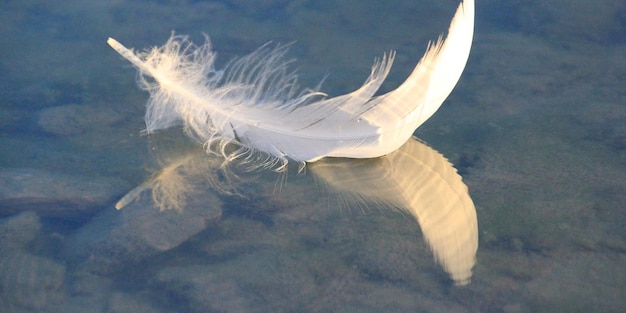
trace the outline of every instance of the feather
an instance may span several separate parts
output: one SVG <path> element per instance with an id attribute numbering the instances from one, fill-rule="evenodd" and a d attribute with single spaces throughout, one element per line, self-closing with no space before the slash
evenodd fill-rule
<path id="1" fill-rule="evenodd" d="M 205 45 L 196 46 L 184 36 L 173 35 L 163 47 L 136 54 L 112 38 L 108 38 L 109 45 L 139 69 L 139 86 L 151 93 L 145 118 L 148 133 L 181 124 L 189 136 L 204 144 L 207 151 L 223 156 L 227 161 L 236 158 L 260 160 L 262 165 L 284 169 L 289 159 L 300 162 L 313 162 L 325 157 L 371 158 L 385 155 L 397 149 L 411 137 L 415 129 L 435 113 L 457 83 L 468 59 L 473 35 L 474 21 L 474 0 L 465 0 L 460 4 L 452 21 L 445 42 L 441 37 L 429 46 L 424 56 L 404 83 L 389 93 L 376 97 L 374 95 L 388 74 L 395 56 L 394 52 L 385 55 L 373 65 L 370 75 L 362 86 L 352 93 L 332 98 L 325 98 L 325 94 L 316 89 L 297 92 L 297 76 L 287 69 L 289 62 L 282 61 L 287 49 L 283 46 L 272 48 L 266 45 L 249 55 L 231 63 L 221 72 L 214 68 L 215 55 L 207 36 Z"/>

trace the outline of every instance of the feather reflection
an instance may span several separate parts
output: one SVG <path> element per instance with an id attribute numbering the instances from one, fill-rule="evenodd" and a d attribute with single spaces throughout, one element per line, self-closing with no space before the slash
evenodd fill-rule
<path id="1" fill-rule="evenodd" d="M 233 182 L 236 175 L 223 166 L 223 161 L 215 157 L 208 155 L 194 143 L 179 135 L 171 135 L 164 133 L 163 135 L 154 137 L 154 145 L 152 149 L 155 153 L 156 169 L 148 179 L 128 192 L 115 204 L 115 208 L 119 210 L 141 197 L 144 192 L 150 191 L 153 203 L 162 211 L 167 210 L 175 210 L 180 211 L 184 209 L 189 198 L 208 188 L 212 188 L 223 194 L 232 194 L 237 192 Z"/>
<path id="2" fill-rule="evenodd" d="M 478 245 L 478 233 L 476 211 L 465 184 L 451 163 L 443 155 L 412 137 L 402 148 L 384 157 L 372 159 L 327 158 L 307 165 L 307 169 L 333 192 L 344 193 L 353 198 L 384 207 L 397 208 L 407 212 L 417 220 L 426 242 L 433 252 L 434 258 L 450 276 L 456 285 L 465 285 L 469 283 Z M 236 161 L 225 163 L 222 159 L 205 154 L 201 149 L 181 148 L 180 143 L 185 140 L 163 141 L 157 151 L 161 169 L 139 186 L 132 190 L 115 205 L 119 209 L 147 190 L 151 190 L 153 200 L 157 208 L 183 210 L 188 197 L 193 197 L 199 188 L 213 188 L 224 193 L 233 194 L 242 180 L 235 172 L 246 172 Z"/>
<path id="3" fill-rule="evenodd" d="M 325 159 L 309 165 L 310 171 L 334 189 L 352 194 L 358 198 L 373 201 L 402 209 L 411 214 L 419 224 L 425 239 L 432 250 L 435 258 L 457 285 L 467 285 L 471 277 L 478 245 L 478 233 L 476 211 L 466 186 L 451 163 L 441 154 L 412 137 L 402 148 L 382 158 L 370 159 Z"/>

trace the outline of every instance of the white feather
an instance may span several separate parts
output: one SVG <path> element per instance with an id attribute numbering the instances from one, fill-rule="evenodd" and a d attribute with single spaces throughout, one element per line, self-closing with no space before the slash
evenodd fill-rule
<path id="1" fill-rule="evenodd" d="M 272 49 L 265 46 L 226 67 L 224 71 L 214 70 L 215 55 L 211 50 L 209 39 L 203 46 L 195 46 L 184 36 L 172 36 L 164 46 L 145 53 L 136 54 L 112 38 L 108 38 L 108 44 L 140 70 L 139 85 L 151 93 L 145 118 L 148 132 L 183 124 L 187 134 L 204 144 L 208 151 L 222 155 L 228 160 L 240 157 L 262 158 L 266 165 L 280 164 L 282 169 L 290 159 L 301 162 L 312 162 L 324 157 L 370 158 L 385 155 L 397 149 L 409 139 L 417 127 L 433 115 L 455 86 L 467 62 L 472 42 L 474 23 L 474 0 L 465 0 L 459 7 L 451 23 L 447 38 L 430 44 L 425 54 L 407 80 L 395 90 L 381 96 L 373 97 L 388 74 L 396 53 L 385 55 L 374 64 L 370 75 L 361 88 L 349 94 L 328 99 L 317 89 L 296 93 L 296 74 L 287 71 L 287 62 L 281 60 L 286 50 L 283 46 Z M 230 149 L 231 144 L 238 148 Z"/>

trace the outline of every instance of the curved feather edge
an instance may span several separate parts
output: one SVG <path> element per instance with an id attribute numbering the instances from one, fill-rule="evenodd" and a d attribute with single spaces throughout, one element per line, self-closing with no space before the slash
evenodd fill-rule
<path id="1" fill-rule="evenodd" d="M 387 154 L 399 148 L 413 135 L 414 131 L 434 114 L 452 91 L 460 78 L 469 57 L 473 38 L 474 24 L 474 0 L 465 0 L 459 6 L 452 21 L 445 42 L 441 36 L 435 43 L 430 43 L 425 54 L 405 82 L 396 89 L 384 95 L 375 98 L 368 102 L 369 110 L 362 115 L 362 119 L 372 124 L 379 126 L 379 137 L 375 145 L 331 155 L 346 157 L 373 157 Z"/>
<path id="2" fill-rule="evenodd" d="M 329 99 L 324 98 L 325 94 L 316 89 L 296 93 L 297 75 L 287 70 L 288 61 L 283 61 L 286 47 L 269 48 L 267 44 L 249 55 L 232 63 L 222 72 L 214 69 L 215 54 L 207 37 L 204 45 L 196 46 L 185 37 L 173 35 L 163 47 L 136 54 L 112 38 L 108 40 L 109 45 L 139 69 L 139 85 L 151 94 L 145 118 L 148 133 L 181 124 L 189 136 L 204 144 L 207 151 L 223 156 L 227 160 L 238 158 L 260 162 L 261 166 L 285 168 L 289 159 L 301 162 L 313 162 L 324 157 L 370 158 L 387 154 L 397 149 L 410 138 L 415 129 L 432 116 L 455 86 L 463 70 L 469 54 L 473 34 L 474 14 L 474 0 L 466 0 L 458 8 L 445 41 L 441 39 L 429 46 L 426 53 L 407 80 L 397 89 L 387 94 L 372 98 L 388 74 L 395 55 L 394 51 L 376 61 L 368 78 L 361 88 L 349 94 Z"/>

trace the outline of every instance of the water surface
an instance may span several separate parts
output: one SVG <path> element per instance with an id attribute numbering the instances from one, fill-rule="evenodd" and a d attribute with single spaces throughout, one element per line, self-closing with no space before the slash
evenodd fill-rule
<path id="1" fill-rule="evenodd" d="M 475 39 L 468 65 L 457 87 L 435 116 L 414 134 L 455 164 L 469 189 L 478 217 L 479 246 L 471 284 L 458 288 L 438 263 L 413 216 L 369 203 L 346 201 L 308 174 L 283 177 L 267 171 L 240 178 L 243 197 L 221 193 L 207 186 L 189 195 L 183 213 L 157 210 L 148 194 L 121 211 L 114 210 L 116 200 L 150 176 L 150 170 L 163 165 L 156 160 L 164 146 L 159 136 L 141 136 L 146 94 L 135 87 L 135 71 L 105 44 L 109 35 L 138 50 L 163 44 L 173 31 L 201 42 L 208 33 L 218 54 L 218 66 L 269 41 L 290 43 L 303 86 L 314 86 L 328 74 L 322 89 L 335 96 L 358 88 L 367 77 L 374 58 L 389 50 L 397 50 L 396 61 L 382 91 L 390 90 L 403 81 L 424 52 L 428 42 L 446 30 L 458 2 L 449 0 L 337 1 L 65 1 L 59 3 L 33 0 L 0 3 L 0 94 L 0 311 L 5 312 L 588 312 L 622 312 L 626 306 L 623 288 L 626 283 L 626 214 L 626 90 L 626 5 L 618 0 L 525 2 L 478 1 Z"/>

